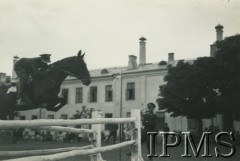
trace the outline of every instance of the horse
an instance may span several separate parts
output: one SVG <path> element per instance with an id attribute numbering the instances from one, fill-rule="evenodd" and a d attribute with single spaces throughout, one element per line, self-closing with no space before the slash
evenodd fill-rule
<path id="1" fill-rule="evenodd" d="M 81 80 L 82 84 L 88 86 L 91 82 L 91 78 L 84 59 L 85 52 L 83 55 L 80 50 L 76 56 L 68 57 L 49 65 L 49 69 L 48 76 L 42 79 L 35 79 L 29 84 L 23 97 L 23 98 L 27 104 L 22 106 L 16 105 L 17 96 L 17 92 L 8 92 L 2 95 L 0 99 L 0 119 L 6 119 L 12 116 L 14 112 L 18 111 L 22 111 L 40 108 L 44 107 L 47 110 L 56 112 L 60 109 L 66 104 L 66 100 L 63 98 L 58 96 L 62 82 L 69 76 L 75 77 Z"/>

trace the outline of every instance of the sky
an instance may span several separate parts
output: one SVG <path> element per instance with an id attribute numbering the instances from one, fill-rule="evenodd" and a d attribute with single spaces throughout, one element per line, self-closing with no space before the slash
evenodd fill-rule
<path id="1" fill-rule="evenodd" d="M 53 62 L 67 57 L 76 55 L 79 50 L 86 52 L 85 61 L 89 69 L 101 69 L 109 67 L 127 66 L 128 62 L 128 55 L 136 55 L 139 62 L 139 38 L 143 36 L 147 39 L 146 44 L 146 59 L 147 63 L 159 62 L 162 60 L 167 60 L 168 53 L 175 52 L 175 59 L 191 59 L 210 55 L 210 46 L 216 39 L 215 25 L 220 24 L 224 26 L 224 37 L 231 36 L 240 33 L 240 0 L 134 0 L 20 0 L 0 0 L 0 72 L 4 72 L 11 76 L 13 63 L 13 56 L 17 55 L 21 58 L 26 57 L 37 57 L 39 54 L 48 53 L 52 54 L 51 58 Z"/>

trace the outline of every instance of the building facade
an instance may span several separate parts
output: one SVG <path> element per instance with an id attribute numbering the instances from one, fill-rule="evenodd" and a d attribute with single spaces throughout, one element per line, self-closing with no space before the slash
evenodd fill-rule
<path id="1" fill-rule="evenodd" d="M 128 65 L 124 67 L 105 68 L 97 70 L 91 70 L 90 72 L 92 83 L 88 86 L 84 86 L 81 81 L 69 76 L 63 83 L 62 82 L 60 95 L 67 100 L 67 104 L 57 112 L 50 112 L 43 109 L 24 111 L 20 113 L 20 119 L 70 119 L 77 111 L 81 111 L 83 107 L 90 109 L 98 110 L 102 112 L 104 117 L 129 117 L 131 109 L 138 109 L 145 110 L 149 101 L 155 103 L 159 93 L 159 86 L 164 83 L 163 79 L 167 72 L 167 65 L 171 64 L 175 65 L 174 53 L 169 53 L 169 61 L 162 64 L 158 62 L 156 63 L 146 63 L 146 38 L 142 37 L 139 40 L 139 63 L 137 63 L 137 57 L 133 55 L 129 55 Z M 164 112 L 157 112 L 161 120 L 159 128 L 166 122 L 167 122 L 170 128 L 183 131 L 187 129 L 187 119 L 183 117 L 175 118 L 170 118 L 170 115 Z M 157 107 L 155 111 L 159 111 Z M 16 61 L 15 57 L 13 61 Z"/>

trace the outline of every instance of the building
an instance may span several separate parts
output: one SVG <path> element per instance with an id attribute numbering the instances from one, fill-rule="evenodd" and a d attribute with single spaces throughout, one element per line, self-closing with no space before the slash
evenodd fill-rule
<path id="1" fill-rule="evenodd" d="M 139 40 L 139 63 L 137 63 L 137 57 L 133 55 L 129 55 L 128 66 L 122 67 L 105 68 L 97 70 L 91 70 L 90 73 L 92 79 L 92 83 L 88 86 L 84 86 L 81 81 L 71 77 L 67 78 L 63 83 L 61 87 L 61 95 L 66 98 L 68 103 L 56 113 L 40 109 L 23 112 L 21 114 L 20 119 L 52 118 L 58 119 L 61 118 L 66 119 L 72 117 L 77 110 L 81 111 L 83 107 L 91 108 L 96 110 L 100 110 L 103 113 L 104 117 L 129 117 L 131 109 L 146 109 L 148 101 L 156 103 L 159 91 L 159 85 L 163 84 L 163 79 L 167 72 L 167 64 L 175 64 L 174 57 L 174 53 L 169 53 L 169 57 L 168 62 L 162 63 L 146 63 L 146 38 L 142 37 Z M 169 122 L 170 128 L 187 127 L 185 126 L 179 126 L 178 123 L 187 123 L 186 119 L 182 118 L 180 122 L 175 117 L 173 122 L 166 117 L 166 121 Z M 158 114 L 165 118 L 165 114 Z M 181 131 L 186 129 L 177 129 Z"/>
<path id="2" fill-rule="evenodd" d="M 6 75 L 6 73 L 0 73 L 0 85 L 3 86 L 1 85 L 6 85 L 10 83 L 11 81 L 11 77 Z"/>
<path id="3" fill-rule="evenodd" d="M 96 70 L 91 70 L 90 73 L 92 79 L 92 83 L 88 86 L 84 86 L 81 81 L 69 76 L 63 83 L 61 87 L 61 95 L 67 99 L 67 104 L 57 112 L 50 112 L 43 109 L 39 109 L 21 112 L 20 119 L 70 119 L 77 110 L 80 111 L 84 108 L 93 109 L 101 111 L 106 118 L 113 117 L 129 117 L 131 109 L 145 109 L 148 102 L 154 102 L 156 105 L 156 101 L 159 91 L 159 86 L 164 83 L 163 79 L 167 72 L 167 64 L 176 65 L 177 60 L 174 60 L 174 53 L 169 53 L 167 62 L 163 61 L 155 63 L 146 63 L 146 43 L 147 39 L 142 36 L 139 40 L 139 63 L 137 63 L 137 57 L 133 55 L 129 55 L 128 66 L 120 67 L 105 68 Z M 170 114 L 164 111 L 159 111 L 156 107 L 156 111 L 159 117 L 159 129 L 162 129 L 164 123 L 168 123 L 171 130 L 184 131 L 195 130 L 195 122 L 184 117 L 170 117 Z M 205 127 L 213 124 L 222 128 L 222 120 L 221 116 L 217 116 L 211 120 L 205 119 L 203 121 L 203 126 Z M 217 41 L 221 41 L 223 38 L 223 26 L 220 25 L 216 26 L 217 36 Z M 210 56 L 214 56 L 216 49 L 215 43 L 210 46 Z"/>

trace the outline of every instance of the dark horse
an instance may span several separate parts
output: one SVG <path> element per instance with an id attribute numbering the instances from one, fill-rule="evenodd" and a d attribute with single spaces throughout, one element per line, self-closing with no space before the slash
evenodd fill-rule
<path id="1" fill-rule="evenodd" d="M 80 50 L 77 56 L 69 57 L 56 62 L 50 65 L 50 69 L 49 74 L 46 78 L 33 80 L 33 81 L 28 87 L 25 94 L 24 99 L 28 104 L 25 106 L 16 106 L 17 92 L 11 92 L 3 94 L 0 99 L 0 119 L 6 119 L 11 116 L 14 112 L 27 110 L 34 109 L 42 107 L 41 105 L 45 104 L 45 108 L 49 111 L 57 111 L 61 108 L 66 104 L 66 100 L 58 96 L 60 89 L 61 84 L 67 76 L 75 77 L 81 80 L 83 84 L 88 86 L 91 82 L 91 80 L 89 72 L 83 58 L 84 54 L 82 55 Z"/>

